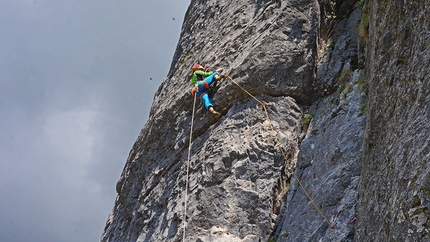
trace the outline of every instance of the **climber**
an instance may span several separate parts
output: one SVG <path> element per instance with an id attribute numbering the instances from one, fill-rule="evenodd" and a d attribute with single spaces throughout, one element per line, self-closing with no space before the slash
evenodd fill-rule
<path id="1" fill-rule="evenodd" d="M 207 63 L 203 68 L 203 66 L 199 64 L 195 64 L 192 68 L 192 76 L 191 81 L 194 87 L 196 85 L 198 81 L 202 81 L 206 78 L 213 74 L 214 72 L 210 71 L 208 71 L 206 70 L 210 67 L 209 66 Z M 223 70 L 223 68 L 218 68 L 215 72 L 217 72 L 221 73 Z"/>
<path id="2" fill-rule="evenodd" d="M 191 81 L 194 86 L 191 91 L 192 95 L 197 95 L 201 100 L 207 110 L 212 113 L 219 117 L 220 113 L 214 110 L 213 105 L 210 98 L 208 93 L 212 84 L 216 83 L 216 81 L 221 79 L 224 77 L 220 74 L 223 70 L 223 68 L 219 68 L 214 72 L 206 72 L 209 66 L 206 63 L 205 68 L 199 64 L 195 64 L 192 68 L 193 75 Z"/>
<path id="3" fill-rule="evenodd" d="M 192 74 L 191 81 L 193 86 L 195 86 L 196 85 L 198 81 L 202 81 L 207 77 L 213 74 L 213 72 L 211 71 L 207 71 L 209 67 L 209 65 L 207 64 L 203 67 L 199 64 L 195 64 L 192 69 Z M 216 80 L 211 86 L 208 91 L 209 99 L 213 99 L 212 98 L 214 94 L 214 89 L 217 85 L 217 84 Z M 218 69 L 216 70 L 220 72 L 222 71 L 222 68 Z M 201 108 L 203 104 L 201 103 L 200 102 L 199 108 Z"/>

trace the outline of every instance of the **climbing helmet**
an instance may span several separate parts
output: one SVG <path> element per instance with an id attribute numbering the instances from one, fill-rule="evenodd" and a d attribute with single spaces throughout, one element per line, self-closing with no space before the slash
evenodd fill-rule
<path id="1" fill-rule="evenodd" d="M 192 68 L 192 72 L 194 72 L 199 69 L 204 69 L 202 68 L 204 67 L 199 64 L 195 64 Z"/>

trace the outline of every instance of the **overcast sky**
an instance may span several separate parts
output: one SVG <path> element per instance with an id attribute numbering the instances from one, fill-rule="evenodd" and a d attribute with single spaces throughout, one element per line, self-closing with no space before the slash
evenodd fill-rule
<path id="1" fill-rule="evenodd" d="M 116 196 L 115 185 L 119 178 L 130 150 L 140 131 L 146 122 L 155 91 L 168 72 L 179 36 L 184 16 L 190 0 L 78 0 L 69 1 L 48 0 L 0 0 L 0 241 L 63 242 L 74 242 L 99 241 Z"/>

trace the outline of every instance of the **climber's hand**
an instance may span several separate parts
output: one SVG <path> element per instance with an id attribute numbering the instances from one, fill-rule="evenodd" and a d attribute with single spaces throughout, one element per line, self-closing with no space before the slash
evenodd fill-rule
<path id="1" fill-rule="evenodd" d="M 219 68 L 215 71 L 221 73 L 224 69 L 223 68 Z"/>
<path id="2" fill-rule="evenodd" d="M 209 64 L 205 64 L 204 69 L 204 71 L 207 71 L 210 66 Z"/>
<path id="3" fill-rule="evenodd" d="M 193 97 L 198 91 L 198 87 L 193 87 L 192 89 L 191 87 L 191 93 Z"/>

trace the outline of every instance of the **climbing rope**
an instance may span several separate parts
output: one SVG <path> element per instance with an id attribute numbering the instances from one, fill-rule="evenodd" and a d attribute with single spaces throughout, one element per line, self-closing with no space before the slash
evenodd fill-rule
<path id="1" fill-rule="evenodd" d="M 186 225 L 187 215 L 186 210 L 187 212 L 187 204 L 188 182 L 189 170 L 189 166 L 191 155 L 192 134 L 193 128 L 194 118 L 195 112 L 196 96 L 198 95 L 194 95 L 193 109 L 192 114 L 191 125 L 189 142 L 188 153 L 188 157 L 186 167 L 187 165 L 186 174 L 186 183 L 185 190 L 184 203 L 183 222 L 183 240 L 181 241 L 185 241 L 186 229 Z"/>
<path id="2" fill-rule="evenodd" d="M 228 75 L 224 75 L 226 76 L 237 86 L 255 100 L 262 105 L 265 112 L 265 114 L 275 138 L 277 145 L 279 148 L 284 158 L 286 164 L 288 168 L 289 168 L 287 163 L 288 161 L 287 157 L 278 138 L 277 132 L 275 130 L 273 126 L 266 107 L 266 103 L 263 102 L 251 94 L 245 89 L 241 86 L 232 78 Z M 291 171 L 295 178 L 309 200 L 313 205 L 319 213 L 324 220 L 325 220 L 332 230 L 334 236 L 334 240 L 337 241 L 336 234 L 334 230 L 337 227 L 333 225 L 330 222 L 319 208 L 306 190 L 302 183 L 296 174 L 293 169 L 289 169 L 287 170 L 291 170 Z"/>

